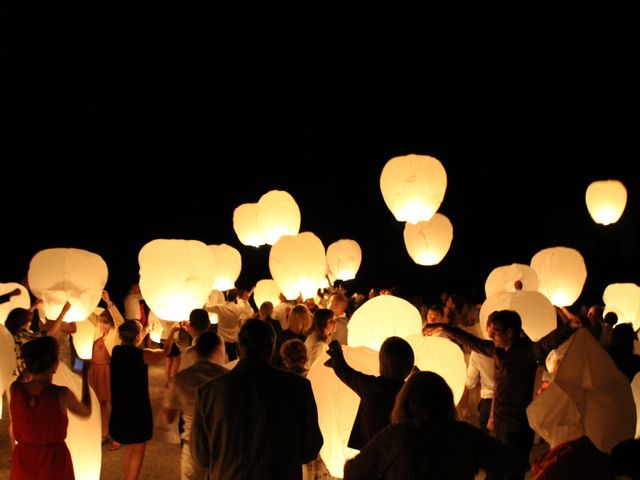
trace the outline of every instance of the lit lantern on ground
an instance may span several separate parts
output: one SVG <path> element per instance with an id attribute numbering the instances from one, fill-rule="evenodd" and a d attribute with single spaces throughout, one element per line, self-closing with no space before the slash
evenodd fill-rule
<path id="1" fill-rule="evenodd" d="M 607 225 L 617 222 L 621 216 L 625 208 L 627 200 L 627 191 L 624 185 L 618 180 L 602 180 L 591 183 L 586 190 L 586 204 L 589 212 L 593 220 L 597 223 Z"/>
<path id="2" fill-rule="evenodd" d="M 213 284 L 211 288 L 221 291 L 226 291 L 235 287 L 235 282 L 239 276 L 241 271 L 242 263 L 240 252 L 236 249 L 226 244 L 221 244 L 217 245 L 208 245 L 215 259 L 216 270 L 215 271 Z"/>
<path id="3" fill-rule="evenodd" d="M 551 332 L 557 327 L 556 310 L 547 297 L 536 291 L 532 291 L 520 290 L 521 291 L 495 293 L 484 301 L 480 310 L 480 323 L 482 332 L 486 335 L 486 330 L 487 320 L 490 314 L 495 311 L 506 310 L 516 311 L 520 316 L 522 323 L 522 329 L 533 341 L 537 341 L 545 335 Z"/>
<path id="4" fill-rule="evenodd" d="M 274 245 L 278 239 L 285 235 L 290 236 L 298 235 L 301 222 L 301 216 L 299 208 L 294 198 L 287 191 L 273 190 L 263 195 L 258 202 L 258 227 L 265 242 L 270 245 Z"/>
<path id="5" fill-rule="evenodd" d="M 8 388 L 11 381 L 13 372 L 16 367 L 16 360 L 14 348 L 14 341 L 13 337 L 3 324 L 0 324 L 0 420 L 2 417 L 2 400 L 4 392 Z"/>
<path id="6" fill-rule="evenodd" d="M 360 246 L 355 240 L 345 239 L 341 239 L 331 244 L 327 249 L 326 257 L 327 259 L 327 266 L 333 280 L 332 284 L 336 280 L 350 280 L 354 279 L 361 263 L 362 257 L 362 252 Z"/>
<path id="7" fill-rule="evenodd" d="M 76 332 L 72 333 L 73 344 L 79 358 L 83 360 L 90 360 L 92 356 L 93 343 L 96 326 L 88 319 L 76 323 Z M 99 307 L 94 310 L 95 315 L 99 315 L 104 309 Z"/>
<path id="8" fill-rule="evenodd" d="M 496 293 L 503 292 L 514 292 L 518 290 L 523 290 L 538 291 L 538 280 L 536 272 L 528 265 L 514 263 L 514 264 L 497 267 L 491 271 L 485 283 L 485 294 L 487 298 Z"/>
<path id="9" fill-rule="evenodd" d="M 419 312 L 416 307 L 404 299 L 390 295 L 380 295 L 368 300 L 355 311 L 348 324 L 348 331 L 349 345 L 353 347 L 365 346 L 374 350 L 378 351 L 386 338 L 396 336 L 406 339 L 413 335 L 421 334 L 422 320 Z"/>
<path id="10" fill-rule="evenodd" d="M 393 214 L 396 220 L 414 223 L 421 221 L 428 221 L 435 214 L 443 200 L 447 185 L 447 177 L 446 172 L 440 161 L 430 156 L 410 154 L 405 156 L 394 157 L 385 164 L 380 177 L 380 186 L 384 201 Z"/>
<path id="11" fill-rule="evenodd" d="M 347 447 L 348 441 L 360 401 L 359 397 L 337 377 L 333 369 L 324 365 L 329 356 L 324 352 L 311 367 L 307 375 L 311 383 L 318 410 L 318 421 L 324 441 L 320 452 L 320 456 L 333 477 L 343 478 L 343 467 L 346 460 L 356 455 L 358 451 Z M 377 376 L 379 372 L 378 352 L 365 347 L 359 347 L 343 346 L 343 353 L 348 364 L 353 368 L 366 374 Z"/>
<path id="12" fill-rule="evenodd" d="M 101 440 L 102 436 L 101 423 L 100 404 L 94 391 L 90 388 L 92 410 L 89 417 L 81 418 L 68 411 L 68 422 L 67 435 L 65 441 L 70 452 L 76 480 L 99 480 L 101 467 L 101 453 L 102 449 Z M 70 370 L 64 363 L 60 362 L 52 380 L 53 384 L 67 387 L 75 394 L 77 398 L 81 398 L 81 377 Z"/>
<path id="13" fill-rule="evenodd" d="M 603 296 L 603 300 L 605 304 L 604 314 L 611 312 L 615 312 L 618 318 L 618 323 L 632 323 L 635 331 L 640 327 L 640 286 L 632 283 L 616 283 L 608 285 L 605 289 Z"/>
<path id="14" fill-rule="evenodd" d="M 466 364 L 463 353 L 459 346 L 447 338 L 432 336 L 423 336 L 419 334 L 406 338 L 414 351 L 415 365 L 422 371 L 431 371 L 436 373 L 443 377 L 452 390 L 454 398 L 454 403 L 458 404 L 462 396 L 465 386 L 467 365 Z"/>
<path id="15" fill-rule="evenodd" d="M 239 206 L 234 210 L 233 219 L 233 228 L 241 243 L 247 246 L 259 247 L 261 245 L 266 244 L 259 227 L 258 220 L 258 203 L 247 203 Z"/>
<path id="16" fill-rule="evenodd" d="M 407 222 L 404 229 L 404 239 L 406 248 L 409 254 L 416 264 L 428 266 L 438 264 L 446 255 L 450 247 L 453 236 L 453 226 L 447 217 L 437 212 L 429 221 L 421 221 L 415 224 Z"/>
<path id="17" fill-rule="evenodd" d="M 304 232 L 292 236 L 286 235 L 282 237 L 272 246 L 269 257 L 269 266 L 272 277 L 285 297 L 293 301 L 301 295 L 303 299 L 314 298 L 326 273 L 326 259 L 324 246 L 319 238 L 311 232 Z"/>
<path id="18" fill-rule="evenodd" d="M 280 290 L 276 282 L 272 279 L 262 279 L 257 282 L 254 291 L 253 296 L 255 304 L 259 308 L 263 303 L 267 301 L 271 302 L 274 307 L 280 303 Z"/>
<path id="19" fill-rule="evenodd" d="M 150 242 L 143 246 L 138 257 L 140 268 L 140 287 L 141 293 L 150 309 L 159 317 L 165 320 L 180 321 L 188 319 L 191 311 L 196 308 L 202 308 L 208 298 L 216 269 L 215 259 L 208 246 L 198 240 L 158 239 Z"/>
<path id="20" fill-rule="evenodd" d="M 71 307 L 65 316 L 64 321 L 69 322 L 75 322 L 84 320 L 91 314 L 99 302 L 108 277 L 107 265 L 99 255 L 85 250 L 70 248 L 53 248 L 40 251 L 31 260 L 28 273 L 28 281 L 30 289 L 36 297 L 43 300 L 43 308 L 47 319 L 57 319 L 65 303 L 69 301 Z"/>
<path id="21" fill-rule="evenodd" d="M 22 284 L 10 282 L 12 283 L 0 283 L 0 295 L 3 295 L 18 289 L 20 290 L 20 294 L 11 297 L 7 302 L 0 304 L 0 324 L 4 325 L 7 315 L 15 308 L 20 308 L 29 309 L 31 305 L 31 302 L 29 294 L 26 288 Z"/>
<path id="22" fill-rule="evenodd" d="M 583 328 L 577 330 L 568 341 L 569 345 L 559 361 L 553 382 L 537 396 L 527 408 L 527 414 L 530 426 L 553 448 L 560 443 L 587 435 L 599 450 L 610 454 L 613 447 L 623 440 L 632 438 L 636 429 L 636 407 L 628 379 L 615 365 L 612 359 L 588 330 Z"/>
<path id="23" fill-rule="evenodd" d="M 582 256 L 577 250 L 565 247 L 554 247 L 541 250 L 532 257 L 531 266 L 536 272 L 538 279 L 538 290 L 550 300 L 553 305 L 560 307 L 570 306 L 578 299 L 585 283 L 587 275 L 586 265 Z"/>

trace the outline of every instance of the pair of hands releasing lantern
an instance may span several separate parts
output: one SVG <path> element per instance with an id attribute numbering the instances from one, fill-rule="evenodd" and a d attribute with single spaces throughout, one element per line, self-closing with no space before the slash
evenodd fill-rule
<path id="1" fill-rule="evenodd" d="M 282 235 L 295 235 L 299 233 L 301 217 L 299 208 L 294 198 L 286 191 L 273 190 L 263 195 L 257 203 L 242 204 L 234 210 L 233 219 L 234 229 L 239 239 L 244 245 L 257 247 L 264 244 L 274 245 Z"/>
<path id="2" fill-rule="evenodd" d="M 463 353 L 457 345 L 447 339 L 431 337 L 422 337 L 421 332 L 421 317 L 419 311 L 409 302 L 398 297 L 387 295 L 382 295 L 370 299 L 357 309 L 349 322 L 349 346 L 342 346 L 345 358 L 351 367 L 366 374 L 379 376 L 378 350 L 387 337 L 396 336 L 404 338 L 413 348 L 417 367 L 422 370 L 434 371 L 443 376 L 454 392 L 454 400 L 458 402 L 463 392 L 466 370 Z M 342 479 L 344 462 L 358 452 L 346 446 L 360 401 L 358 396 L 338 379 L 332 369 L 323 365 L 329 356 L 324 352 L 313 364 L 307 376 L 311 382 L 318 407 L 319 422 L 324 440 L 320 455 L 332 475 Z"/>
<path id="3" fill-rule="evenodd" d="M 585 199 L 588 210 L 593 220 L 597 223 L 605 225 L 616 223 L 620 218 L 625 209 L 627 198 L 627 192 L 625 187 L 619 180 L 602 180 L 593 182 L 589 185 L 586 191 Z"/>

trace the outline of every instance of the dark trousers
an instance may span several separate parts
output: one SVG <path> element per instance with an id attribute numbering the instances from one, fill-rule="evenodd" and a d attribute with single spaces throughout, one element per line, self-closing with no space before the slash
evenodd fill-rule
<path id="1" fill-rule="evenodd" d="M 485 398 L 480 400 L 478 404 L 479 420 L 479 426 L 485 433 L 490 434 L 487 428 L 487 424 L 490 416 L 492 403 L 492 398 Z"/>
<path id="2" fill-rule="evenodd" d="M 238 358 L 237 346 L 237 342 L 229 343 L 230 342 L 225 342 L 225 350 L 228 357 L 229 362 Z"/>
<path id="3" fill-rule="evenodd" d="M 494 436 L 505 444 L 514 448 L 522 453 L 528 462 L 533 445 L 534 437 L 534 431 L 528 426 L 527 426 L 517 431 L 511 432 L 503 432 L 498 429 L 494 432 Z M 524 480 L 525 476 L 523 475 L 510 475 L 498 476 L 492 473 L 487 475 L 487 479 L 494 480 Z"/>

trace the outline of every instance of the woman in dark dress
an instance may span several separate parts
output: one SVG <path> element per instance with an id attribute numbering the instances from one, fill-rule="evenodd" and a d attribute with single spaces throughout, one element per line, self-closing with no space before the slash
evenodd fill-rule
<path id="1" fill-rule="evenodd" d="M 173 341 L 173 334 L 180 329 L 180 322 L 175 322 L 162 349 L 141 348 L 140 345 L 146 334 L 141 324 L 135 320 L 127 320 L 118 329 L 122 344 L 113 348 L 110 366 L 111 372 L 111 393 L 112 409 L 109 424 L 109 431 L 113 439 L 124 446 L 123 455 L 124 479 L 133 480 L 138 478 L 142 465 L 147 441 L 153 437 L 153 422 L 148 382 L 148 365 L 161 362 L 170 352 Z"/>

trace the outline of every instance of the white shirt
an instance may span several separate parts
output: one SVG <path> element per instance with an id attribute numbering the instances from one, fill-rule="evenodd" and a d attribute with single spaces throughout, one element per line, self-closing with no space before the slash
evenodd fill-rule
<path id="1" fill-rule="evenodd" d="M 473 351 L 470 355 L 467 370 L 466 387 L 470 389 L 474 388 L 480 380 L 481 390 L 481 399 L 489 398 L 493 398 L 495 385 L 494 376 L 494 358 L 483 355 Z"/>

